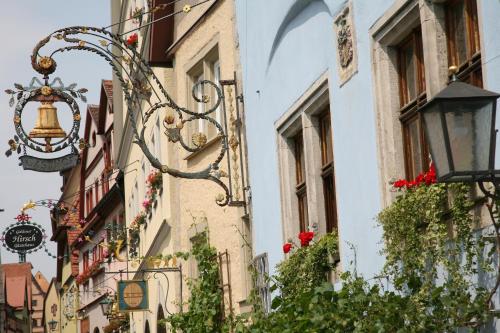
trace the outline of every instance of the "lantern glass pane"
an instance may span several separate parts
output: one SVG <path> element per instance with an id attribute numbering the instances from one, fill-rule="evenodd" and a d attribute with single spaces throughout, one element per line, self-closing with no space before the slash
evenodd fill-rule
<path id="1" fill-rule="evenodd" d="M 439 178 L 449 173 L 450 169 L 448 161 L 441 117 L 440 109 L 438 104 L 435 104 L 423 113 L 425 125 L 426 137 L 431 152 L 432 158 L 436 171 L 436 176 Z"/>
<path id="2" fill-rule="evenodd" d="M 444 103 L 444 108 L 451 150 L 455 171 L 460 172 L 474 172 L 487 171 L 489 168 L 489 162 L 491 138 L 492 114 L 493 105 L 491 100 L 477 100 L 475 101 L 450 101 Z"/>

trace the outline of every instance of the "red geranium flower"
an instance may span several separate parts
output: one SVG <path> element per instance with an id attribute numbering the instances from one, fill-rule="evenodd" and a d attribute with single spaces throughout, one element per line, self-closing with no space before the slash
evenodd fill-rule
<path id="1" fill-rule="evenodd" d="M 314 232 L 301 232 L 300 234 L 299 232 L 298 238 L 299 238 L 301 242 L 301 246 L 304 247 L 308 246 L 310 242 L 314 237 Z"/>
<path id="2" fill-rule="evenodd" d="M 429 168 L 429 171 L 425 173 L 420 173 L 414 180 L 408 181 L 404 179 L 398 180 L 394 182 L 392 186 L 396 189 L 400 189 L 404 188 L 409 189 L 422 185 L 422 184 L 429 185 L 436 183 L 436 172 L 435 167 L 433 163 L 432 162 Z"/>
<path id="3" fill-rule="evenodd" d="M 283 251 L 285 254 L 289 253 L 292 248 L 293 247 L 291 243 L 285 243 L 283 246 Z"/>
<path id="4" fill-rule="evenodd" d="M 407 186 L 407 181 L 404 179 L 400 180 L 398 180 L 393 183 L 393 187 L 396 188 L 402 188 Z"/>
<path id="5" fill-rule="evenodd" d="M 136 32 L 128 37 L 126 41 L 127 45 L 135 47 L 136 45 L 137 47 L 138 39 L 138 35 Z"/>
<path id="6" fill-rule="evenodd" d="M 429 170 L 425 175 L 424 177 L 425 181 L 426 184 L 429 185 L 435 183 L 436 183 L 436 172 L 435 167 L 433 163 L 431 163 Z"/>

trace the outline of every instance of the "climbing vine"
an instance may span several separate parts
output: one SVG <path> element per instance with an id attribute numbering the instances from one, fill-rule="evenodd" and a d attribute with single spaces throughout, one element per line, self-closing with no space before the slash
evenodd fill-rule
<path id="1" fill-rule="evenodd" d="M 464 184 L 434 184 L 418 186 L 408 189 L 396 199 L 394 203 L 380 213 L 379 220 L 384 232 L 384 253 L 386 260 L 384 271 L 395 290 L 405 296 L 409 308 L 404 314 L 405 320 L 414 325 L 416 331 L 450 331 L 459 327 L 479 327 L 490 318 L 489 292 L 478 280 L 478 272 L 487 273 L 493 270 L 493 255 L 496 249 L 494 244 L 485 242 L 479 231 L 474 231 L 475 222 L 471 211 L 474 204 L 469 198 L 470 187 Z"/>
<path id="2" fill-rule="evenodd" d="M 197 262 L 198 277 L 188 280 L 188 286 L 190 293 L 190 297 L 187 303 L 187 311 L 173 314 L 162 322 L 169 327 L 172 332 L 209 333 L 223 332 L 225 324 L 223 319 L 222 298 L 223 297 L 220 286 L 219 268 L 217 258 L 217 250 L 209 244 L 207 231 L 199 233 L 195 236 L 190 256 Z"/>

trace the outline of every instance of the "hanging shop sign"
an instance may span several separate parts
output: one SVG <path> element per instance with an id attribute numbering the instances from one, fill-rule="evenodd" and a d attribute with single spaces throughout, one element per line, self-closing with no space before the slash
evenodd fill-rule
<path id="1" fill-rule="evenodd" d="M 118 298 L 118 311 L 123 312 L 145 311 L 149 310 L 148 294 L 147 281 L 137 280 L 122 280 L 118 282 L 117 290 Z"/>
<path id="2" fill-rule="evenodd" d="M 20 163 L 25 170 L 32 170 L 42 172 L 50 172 L 63 171 L 73 167 L 77 164 L 79 157 L 78 151 L 74 144 L 79 143 L 79 131 L 81 116 L 76 98 L 86 101 L 85 94 L 88 90 L 84 88 L 76 89 L 76 84 L 65 86 L 60 79 L 56 78 L 49 83 L 47 76 L 43 82 L 34 77 L 28 87 L 20 84 L 14 84 L 15 89 L 7 89 L 6 93 L 11 96 L 9 104 L 12 108 L 15 103 L 13 120 L 16 133 L 13 138 L 8 141 L 9 149 L 5 152 L 8 157 L 14 152 L 20 155 Z M 23 123 L 24 108 L 31 103 L 38 103 L 38 113 L 35 126 L 28 132 Z M 67 104 L 72 114 L 72 126 L 67 131 L 59 125 L 57 104 Z M 49 58 L 45 58 L 43 64 L 50 70 L 55 69 L 55 63 Z M 68 150 L 69 154 L 50 158 L 44 157 Z M 40 156 L 29 155 L 33 153 Z"/>
<path id="3" fill-rule="evenodd" d="M 14 253 L 23 254 L 35 252 L 45 246 L 45 238 L 46 240 L 45 230 L 39 225 L 30 221 L 26 221 L 9 225 L 3 232 L 1 237 L 2 245 L 9 251 Z"/>

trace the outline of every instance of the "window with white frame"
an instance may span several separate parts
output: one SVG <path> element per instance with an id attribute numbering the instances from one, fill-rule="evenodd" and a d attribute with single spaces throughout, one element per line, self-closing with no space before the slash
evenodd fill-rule
<path id="1" fill-rule="evenodd" d="M 305 95 L 302 103 L 285 114 L 277 123 L 282 203 L 283 224 L 285 239 L 296 238 L 298 233 L 310 230 L 321 233 L 337 232 L 337 211 L 334 170 L 333 143 L 330 109 L 328 98 L 327 82 L 324 82 L 320 87 Z"/>
<path id="2" fill-rule="evenodd" d="M 210 80 L 220 87 L 221 71 L 217 46 L 215 46 L 196 64 L 188 71 L 188 85 L 187 89 L 188 99 L 191 103 L 191 109 L 198 113 L 204 113 L 214 106 L 214 103 L 217 99 L 215 89 L 206 84 L 199 84 L 205 80 Z M 208 121 L 203 119 L 199 119 L 189 124 L 189 143 L 191 140 L 191 136 L 195 133 L 202 133 L 206 135 L 209 140 L 218 135 L 218 130 L 215 125 Z M 222 105 L 219 105 L 216 110 L 207 116 L 212 118 L 221 124 L 222 118 Z M 195 101 L 192 97 L 192 93 L 199 101 L 205 101 L 206 103 Z"/>
<path id="3" fill-rule="evenodd" d="M 271 295 L 269 283 L 269 266 L 267 253 L 262 253 L 264 254 L 259 255 L 254 258 L 254 263 L 256 272 L 255 281 L 255 288 L 257 291 L 262 303 L 262 308 L 265 313 L 269 313 L 271 309 Z"/>

